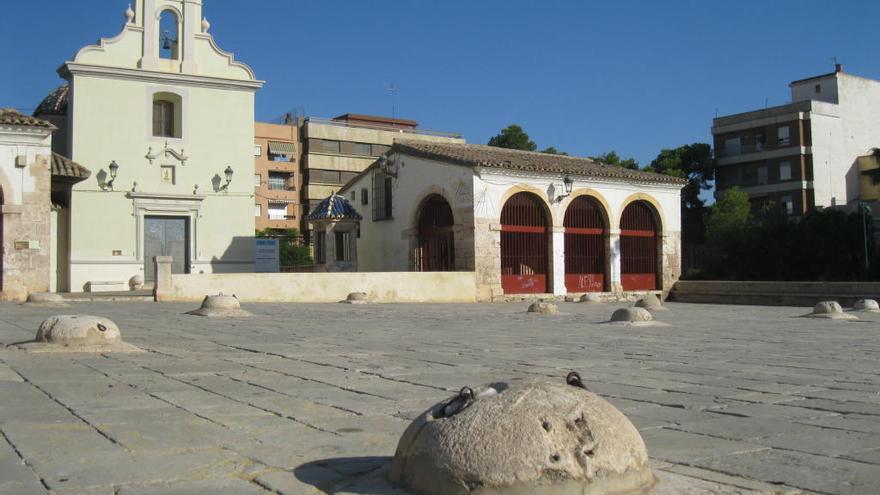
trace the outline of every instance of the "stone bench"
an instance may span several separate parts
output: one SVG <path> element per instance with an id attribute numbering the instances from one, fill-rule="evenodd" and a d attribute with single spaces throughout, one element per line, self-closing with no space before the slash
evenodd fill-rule
<path id="1" fill-rule="evenodd" d="M 129 287 L 128 283 L 124 281 L 87 281 L 85 288 L 85 292 L 111 292 L 128 291 Z"/>

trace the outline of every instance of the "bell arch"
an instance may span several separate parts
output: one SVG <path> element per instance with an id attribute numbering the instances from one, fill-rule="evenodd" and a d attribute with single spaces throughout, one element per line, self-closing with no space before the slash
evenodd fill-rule
<path id="1" fill-rule="evenodd" d="M 551 217 L 542 199 L 531 192 L 517 192 L 504 203 L 501 214 L 501 283 L 503 291 L 508 294 L 527 293 L 550 293 L 550 251 Z"/>
<path id="2" fill-rule="evenodd" d="M 609 232 L 607 212 L 596 199 L 588 195 L 580 195 L 568 203 L 564 218 L 565 285 L 568 292 L 601 292 L 607 289 L 608 253 Z"/>
<path id="3" fill-rule="evenodd" d="M 620 228 L 620 246 L 621 280 L 622 288 L 627 291 L 644 290 L 657 290 L 661 279 L 660 268 L 661 264 L 660 255 L 660 234 L 662 230 L 658 213 L 649 202 L 639 199 L 628 204 L 621 213 Z"/>

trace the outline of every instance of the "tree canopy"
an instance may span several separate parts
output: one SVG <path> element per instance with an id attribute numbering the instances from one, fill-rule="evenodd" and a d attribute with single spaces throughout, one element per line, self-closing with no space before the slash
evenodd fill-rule
<path id="1" fill-rule="evenodd" d="M 636 170 L 640 169 L 638 161 L 633 158 L 622 159 L 617 153 L 617 152 L 613 150 L 590 158 L 592 160 L 614 166 L 617 166 L 629 169 Z"/>
<path id="2" fill-rule="evenodd" d="M 710 145 L 705 143 L 694 143 L 671 149 L 663 149 L 658 155 L 644 170 L 687 179 L 688 183 L 682 191 L 683 207 L 688 208 L 700 208 L 704 207 L 704 202 L 700 197 L 700 193 L 711 188 L 711 182 L 714 178 L 714 161 Z"/>
<path id="3" fill-rule="evenodd" d="M 535 151 L 538 147 L 529 137 L 527 133 L 523 130 L 520 125 L 512 124 L 501 130 L 500 134 L 490 138 L 487 144 L 490 146 L 503 148 L 514 149 L 529 151 Z"/>

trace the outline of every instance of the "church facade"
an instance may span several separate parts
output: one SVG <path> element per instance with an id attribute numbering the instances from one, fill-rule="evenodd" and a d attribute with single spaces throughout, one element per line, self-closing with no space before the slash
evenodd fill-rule
<path id="1" fill-rule="evenodd" d="M 83 48 L 57 71 L 67 82 L 66 87 L 53 93 L 41 106 L 49 120 L 59 127 L 56 151 L 93 170 L 93 176 L 73 187 L 68 211 L 67 286 L 58 289 L 72 291 L 126 289 L 131 277 L 144 276 L 148 285 L 153 277 L 153 257 L 168 255 L 174 257 L 173 272 L 182 273 L 242 272 L 253 270 L 253 253 L 254 95 L 262 86 L 252 69 L 219 48 L 210 33 L 210 23 L 202 14 L 202 0 L 138 0 L 124 12 L 125 23 L 120 34 Z"/>

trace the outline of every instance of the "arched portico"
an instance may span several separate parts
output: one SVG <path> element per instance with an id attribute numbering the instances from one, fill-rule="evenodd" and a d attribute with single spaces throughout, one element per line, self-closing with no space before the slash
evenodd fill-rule
<path id="1" fill-rule="evenodd" d="M 624 291 L 648 290 L 655 290 L 660 288 L 662 278 L 661 273 L 661 240 L 662 224 L 659 214 L 652 204 L 643 199 L 638 199 L 627 204 L 621 213 L 620 224 L 620 262 L 621 284 Z"/>
<path id="2" fill-rule="evenodd" d="M 580 195 L 570 201 L 565 211 L 564 222 L 565 285 L 568 292 L 600 292 L 606 290 L 608 282 L 608 250 L 609 236 L 607 211 L 600 202 L 590 195 Z"/>
<path id="3" fill-rule="evenodd" d="M 543 200 L 538 196 L 530 192 L 516 192 L 504 204 L 501 214 L 501 283 L 504 293 L 512 294 L 527 293 L 551 293 L 550 235 L 552 230 L 551 216 Z"/>
<path id="4" fill-rule="evenodd" d="M 418 210 L 418 218 L 416 226 L 417 235 L 415 258 L 415 271 L 455 271 L 454 215 L 449 203 L 442 195 L 434 193 L 423 200 Z"/>

